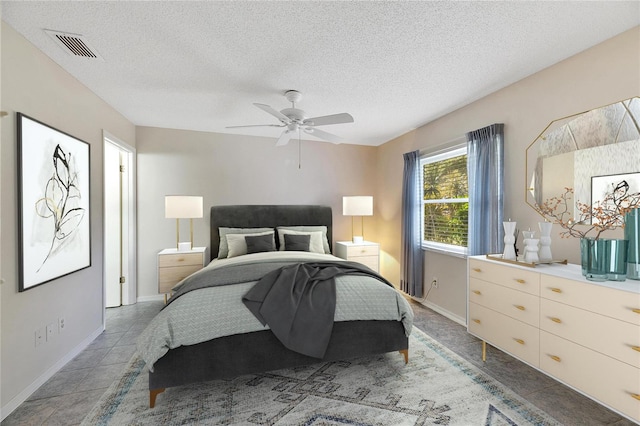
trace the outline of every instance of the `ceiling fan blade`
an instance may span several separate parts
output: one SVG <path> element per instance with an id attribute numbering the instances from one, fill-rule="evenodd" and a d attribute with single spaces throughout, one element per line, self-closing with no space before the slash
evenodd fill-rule
<path id="1" fill-rule="evenodd" d="M 288 117 L 268 105 L 258 103 L 254 103 L 253 105 L 274 116 L 279 120 L 285 124 L 289 124 L 291 121 Z"/>
<path id="2" fill-rule="evenodd" d="M 335 124 L 350 123 L 354 122 L 353 118 L 350 114 L 346 113 L 341 113 L 337 114 L 323 116 L 305 119 L 303 124 L 308 125 L 319 126 Z"/>
<path id="3" fill-rule="evenodd" d="M 281 134 L 276 144 L 276 146 L 283 146 L 287 144 L 291 138 L 293 132 L 288 129 Z"/>
<path id="4" fill-rule="evenodd" d="M 335 144 L 340 144 L 345 140 L 338 136 L 318 129 L 312 128 L 304 128 L 305 133 L 310 134 L 322 139 L 326 140 Z"/>
<path id="5" fill-rule="evenodd" d="M 280 125 L 270 124 L 267 124 L 263 125 L 247 125 L 231 126 L 227 126 L 225 127 L 229 129 L 234 128 L 238 128 L 257 127 L 285 127 L 286 125 L 284 124 Z"/>

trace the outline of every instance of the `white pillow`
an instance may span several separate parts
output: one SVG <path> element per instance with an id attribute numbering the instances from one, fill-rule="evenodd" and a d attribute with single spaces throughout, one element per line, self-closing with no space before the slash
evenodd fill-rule
<path id="1" fill-rule="evenodd" d="M 228 258 L 228 249 L 226 235 L 229 234 L 247 234 L 264 232 L 273 231 L 273 228 L 239 228 L 219 227 L 219 234 L 220 238 L 219 243 L 219 250 L 217 258 L 219 259 Z"/>
<path id="2" fill-rule="evenodd" d="M 286 234 L 299 235 L 310 235 L 310 240 L 309 251 L 312 252 L 325 254 L 322 235 L 322 231 L 305 232 L 301 231 L 297 231 L 278 228 L 279 244 L 279 250 L 284 252 L 285 248 L 284 235 Z"/>
<path id="3" fill-rule="evenodd" d="M 228 249 L 228 253 L 227 257 L 230 258 L 238 256 L 247 254 L 247 246 L 246 242 L 245 237 L 252 236 L 273 235 L 275 231 L 269 231 L 267 232 L 254 233 L 240 234 L 226 234 L 226 237 Z"/>
<path id="4" fill-rule="evenodd" d="M 304 232 L 309 232 L 322 231 L 323 244 L 324 248 L 324 252 L 327 254 L 331 254 L 331 249 L 328 242 L 327 233 L 327 226 L 320 225 L 318 226 L 278 226 L 277 229 L 278 230 L 284 229 Z"/>

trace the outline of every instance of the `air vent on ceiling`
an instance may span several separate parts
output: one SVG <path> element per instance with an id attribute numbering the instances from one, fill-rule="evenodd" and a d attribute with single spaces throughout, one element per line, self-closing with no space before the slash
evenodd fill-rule
<path id="1" fill-rule="evenodd" d="M 84 36 L 78 34 L 68 33 L 45 29 L 44 31 L 64 50 L 69 54 L 73 56 L 82 57 L 90 59 L 98 59 L 104 62 L 104 60 L 96 50 L 92 47 Z"/>

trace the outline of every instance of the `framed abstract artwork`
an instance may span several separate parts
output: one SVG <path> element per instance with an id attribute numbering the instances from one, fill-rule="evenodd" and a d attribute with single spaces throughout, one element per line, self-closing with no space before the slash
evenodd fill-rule
<path id="1" fill-rule="evenodd" d="M 21 113 L 17 113 L 19 233 L 19 291 L 24 291 L 53 280 L 91 266 L 90 215 L 90 148 L 89 144 Z"/>
<path id="2" fill-rule="evenodd" d="M 640 193 L 640 172 L 600 176 L 593 176 L 591 179 L 591 202 L 592 206 L 596 205 L 607 208 L 613 208 L 613 201 L 609 198 L 607 203 L 604 201 L 606 196 L 615 192 L 619 195 L 635 194 Z M 592 217 L 592 225 L 599 222 L 596 217 Z"/>

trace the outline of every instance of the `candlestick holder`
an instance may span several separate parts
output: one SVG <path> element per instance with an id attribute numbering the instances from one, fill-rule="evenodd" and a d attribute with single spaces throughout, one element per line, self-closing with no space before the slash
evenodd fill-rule
<path id="1" fill-rule="evenodd" d="M 539 242 L 540 244 L 538 253 L 539 261 L 542 262 L 548 262 L 552 260 L 551 244 L 551 240 L 552 222 L 539 222 L 540 235 Z"/>
<path id="2" fill-rule="evenodd" d="M 524 239 L 524 261 L 528 263 L 539 263 L 538 249 L 539 240 L 535 238 L 535 231 L 522 231 Z"/>
<path id="3" fill-rule="evenodd" d="M 504 240 L 504 244 L 503 259 L 512 260 L 516 260 L 516 255 L 514 243 L 515 243 L 515 238 L 516 222 L 506 221 L 508 222 L 503 222 L 503 225 L 505 233 Z"/>

